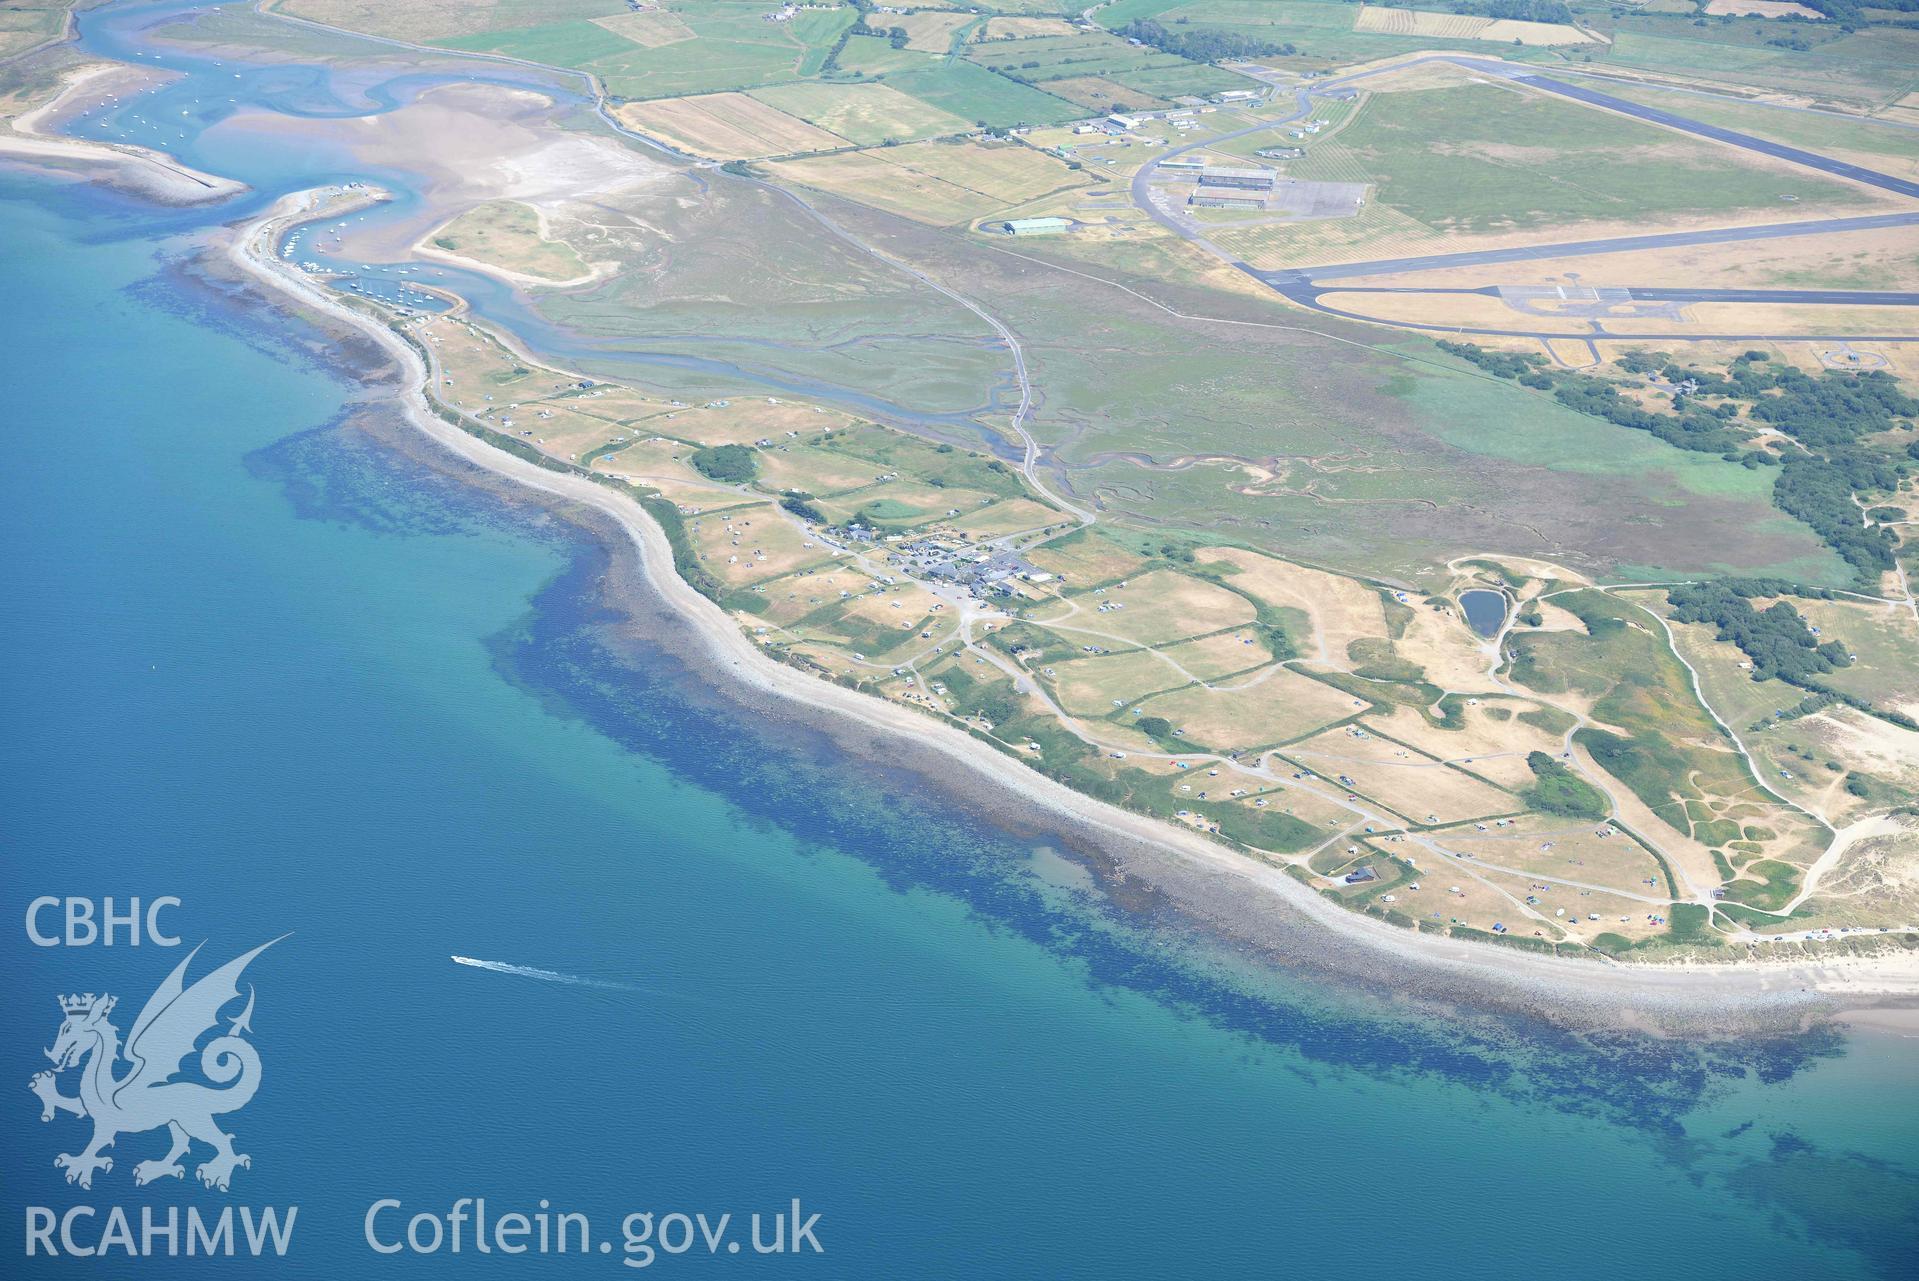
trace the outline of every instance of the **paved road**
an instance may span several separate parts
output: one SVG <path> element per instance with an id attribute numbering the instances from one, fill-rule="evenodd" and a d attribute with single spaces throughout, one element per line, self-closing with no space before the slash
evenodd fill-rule
<path id="1" fill-rule="evenodd" d="M 1675 302 L 1722 302 L 1809 305 L 1919 306 L 1919 292 L 1763 289 L 1721 289 L 1698 287 L 1611 286 L 1606 289 L 1612 297 L 1606 300 L 1571 297 L 1564 301 Z M 1342 293 L 1501 296 L 1508 287 L 1493 285 L 1470 287 L 1375 286 L 1365 285 L 1325 287 L 1309 281 L 1320 297 Z M 1529 295 L 1550 302 L 1547 295 Z"/>
<path id="2" fill-rule="evenodd" d="M 1307 276 L 1319 280 L 1570 257 L 1599 255 L 1723 243 L 1735 243 L 1810 235 L 1822 235 L 1919 225 L 1919 212 L 1913 212 L 1787 223 L 1638 235 L 1418 256 L 1302 268 L 1279 272 L 1263 272 L 1248 268 L 1255 276 L 1282 278 Z"/>
<path id="3" fill-rule="evenodd" d="M 1629 292 L 1635 301 L 1786 303 L 1808 305 L 1919 306 L 1919 292 L 1819 290 L 1673 288 L 1630 287 Z"/>
<path id="4" fill-rule="evenodd" d="M 1609 299 L 1564 298 L 1571 303 L 1608 301 L 1629 302 L 1726 302 L 1813 305 L 1919 306 L 1919 292 L 1817 290 L 1678 288 L 1633 286 L 1608 286 Z M 1358 286 L 1315 287 L 1321 297 L 1339 293 L 1501 296 L 1508 287 L 1490 285 L 1474 287 Z M 1548 295 L 1530 295 L 1544 301 L 1553 301 Z"/>
<path id="5" fill-rule="evenodd" d="M 1234 264 L 1298 305 L 1324 314 L 1411 330 L 1461 336 L 1531 337 L 1540 340 L 1614 338 L 1638 341 L 1829 342 L 1919 343 L 1919 335 L 1906 334 L 1814 333 L 1780 334 L 1756 333 L 1712 333 L 1695 330 L 1609 334 L 1603 327 L 1604 318 L 1566 317 L 1570 320 L 1584 319 L 1593 328 L 1584 332 L 1481 327 L 1389 320 L 1339 307 L 1330 301 L 1343 293 L 1392 292 L 1435 292 L 1497 294 L 1497 287 L 1444 291 L 1336 289 L 1327 291 L 1295 272 L 1290 279 L 1273 278 L 1282 273 L 1261 273 L 1240 262 Z M 1772 301 L 1844 303 L 1893 297 L 1910 300 L 1900 305 L 1919 305 L 1919 295 L 1848 294 L 1839 291 L 1800 294 L 1795 291 L 1672 290 L 1635 292 L 1635 296 L 1650 301 L 1648 293 L 1663 292 L 1665 301 Z M 1775 298 L 1713 297 L 1717 295 L 1771 295 L 1787 295 Z"/>
<path id="6" fill-rule="evenodd" d="M 1919 182 L 1893 176 L 1787 145 L 1698 121 L 1655 107 L 1633 102 L 1604 92 L 1533 73 L 1516 70 L 1503 64 L 1471 59 L 1457 59 L 1458 64 L 1503 77 L 1571 99 L 1787 161 L 1808 168 L 1913 198 L 1919 198 Z"/>

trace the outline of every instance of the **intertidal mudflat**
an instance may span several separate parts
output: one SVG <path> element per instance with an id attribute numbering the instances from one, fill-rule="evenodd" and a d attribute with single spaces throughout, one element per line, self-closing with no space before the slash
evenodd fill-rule
<path id="1" fill-rule="evenodd" d="M 502 757 L 481 768 L 617 810 L 648 845 L 742 824 L 734 850 L 702 870 L 670 856 L 655 872 L 719 920 L 783 879 L 841 922 L 893 940 L 901 920 L 935 930 L 941 962 L 975 974 L 993 958 L 1202 1055 L 1247 1047 L 1242 1089 L 1277 1090 L 1268 1073 L 1314 1062 L 1362 1089 L 1410 1072 L 1388 1113 L 1440 1164 L 1461 1097 L 1639 1154 L 1581 1172 L 1591 1194 L 1692 1166 L 1698 1213 L 1725 1213 L 1805 1268 L 1892 1275 L 1914 1244 L 1911 1176 L 1895 1128 L 1870 1134 L 1838 1100 L 1860 1088 L 1910 1100 L 1909 1016 L 1919 994 L 1919 614 L 1911 528 L 1919 405 L 1899 248 L 1919 222 L 1898 104 L 1798 97 L 1783 78 L 1744 103 L 1708 77 L 1651 76 L 1630 19 L 1544 4 L 1532 18 L 1273 4 L 1269 16 L 1334 9 L 1351 31 L 1315 50 L 1281 23 L 1129 1 L 1087 15 L 580 2 L 530 20 L 521 6 L 463 1 L 398 9 L 330 2 L 84 5 L 0 64 L 3 155 L 30 173 L 23 206 L 71 227 L 77 262 L 136 245 L 173 263 L 117 306 L 171 311 L 350 391 L 324 431 L 233 424 L 169 463 L 183 492 L 215 494 L 243 439 L 246 483 L 292 505 L 293 546 L 331 530 L 384 542 L 380 573 L 414 563 L 422 598 L 394 612 L 393 652 L 353 651 L 424 691 L 443 678 L 470 688 L 425 698 Z M 556 828 L 523 854 L 547 889 L 507 888 L 528 872 L 492 868 L 461 898 L 501 946 L 430 929 L 468 973 L 438 983 L 542 984 L 541 1000 L 666 1003 L 673 977 L 628 977 L 616 947 L 643 925 L 651 860 Z M 364 836 L 364 856 L 414 885 L 413 841 Z M 1414 1213 L 1449 1269 L 1472 1254 L 1444 1214 Z M 155 438 L 192 437 L 191 397 L 159 398 Z M 82 384 L 139 385 L 134 337 Z M 287 669 L 324 668 L 333 622 L 284 650 Z M 485 638 L 480 665 L 402 625 Z M 740 850 L 806 848 L 803 875 Z M 499 588 L 454 546 L 505 557 Z M 868 1205 L 859 1271 L 884 1270 Z M 1813 1189 L 1853 1187 L 1845 1213 L 1822 1212 Z M 599 921 L 590 942 L 560 924 L 569 910 Z M 1297 1224 L 1328 1267 L 1344 1248 Z M 1691 1157 L 1645 1157 L 1648 1142 L 1692 1144 Z"/>

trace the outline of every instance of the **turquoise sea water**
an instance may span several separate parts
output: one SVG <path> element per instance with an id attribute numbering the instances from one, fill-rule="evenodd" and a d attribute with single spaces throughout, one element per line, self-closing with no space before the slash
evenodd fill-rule
<path id="1" fill-rule="evenodd" d="M 354 392 L 293 323 L 225 298 L 184 271 L 192 223 L 98 191 L 0 172 L 0 264 L 9 388 L 0 567 L 0 877 L 11 926 L 1 920 L 0 1221 L 21 1234 L 31 1207 L 300 1207 L 288 1257 L 274 1262 L 23 1258 L 24 1235 L 0 1238 L 0 1275 L 457 1275 L 467 1269 L 622 1275 L 621 1218 L 632 1210 L 745 1217 L 803 1203 L 824 1255 L 660 1254 L 655 1269 L 828 1276 L 1479 1276 L 1491 1271 L 1727 1277 L 1912 1275 L 1919 1242 L 1919 1059 L 1908 1040 L 1817 1036 L 1733 1048 L 1571 1035 L 1521 1020 L 1452 1021 L 1320 987 L 1224 953 L 1149 898 L 1089 890 L 1093 875 L 896 774 L 852 765 L 815 731 L 733 709 L 659 644 L 620 641 L 600 593 L 607 555 L 587 532 L 444 477 L 346 423 Z M 253 1159 L 226 1195 L 172 1180 L 136 1189 L 130 1168 L 165 1147 L 158 1133 L 123 1136 L 90 1192 L 67 1186 L 51 1159 L 83 1141 L 75 1117 L 42 1124 L 26 1085 L 55 1035 L 63 991 L 113 991 L 122 1030 L 180 953 L 156 947 L 34 947 L 20 923 L 38 895 L 183 900 L 162 922 L 217 961 L 291 930 L 251 968 L 263 1086 L 226 1124 Z M 394 1197 L 382 1236 L 467 1195 L 531 1215 L 541 1202 L 586 1214 L 610 1255 L 377 1255 L 362 1238 L 368 1206 Z"/>

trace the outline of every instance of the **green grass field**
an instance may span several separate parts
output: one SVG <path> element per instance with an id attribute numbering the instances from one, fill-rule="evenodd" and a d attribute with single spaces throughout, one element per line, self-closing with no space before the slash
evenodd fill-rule
<path id="1" fill-rule="evenodd" d="M 1138 47 L 1106 33 L 1086 33 L 1073 35 L 1034 38 L 1000 44 L 974 45 L 967 50 L 966 58 L 996 71 L 1015 74 L 1034 81 L 1077 76 L 1109 74 L 1114 71 L 1182 64 L 1187 60 L 1150 49 Z"/>
<path id="2" fill-rule="evenodd" d="M 509 31 L 587 22 L 596 17 L 612 16 L 630 11 L 623 0 L 417 0 L 403 5 L 380 0 L 275 0 L 267 8 L 312 21 L 391 38 L 420 43 L 447 41 L 457 38 L 494 35 Z"/>
<path id="3" fill-rule="evenodd" d="M 1919 31 L 1907 26 L 1877 25 L 1852 33 L 1836 23 L 1784 23 L 1756 18 L 1720 19 L 1696 25 L 1694 13 L 1633 10 L 1596 0 L 1575 0 L 1572 6 L 1579 23 L 1612 39 L 1611 46 L 1581 46 L 1573 59 L 1780 90 L 1858 103 L 1885 103 L 1919 86 Z M 1139 18 L 1295 45 L 1299 52 L 1284 65 L 1326 68 L 1432 48 L 1492 53 L 1509 60 L 1553 63 L 1559 56 L 1544 49 L 1481 41 L 1354 31 L 1358 5 L 1321 0 L 1122 0 L 1098 10 L 1095 19 L 1110 30 Z M 1796 48 L 1774 41 L 1797 40 L 1811 47 Z"/>
<path id="4" fill-rule="evenodd" d="M 848 41 L 835 63 L 838 70 L 870 76 L 882 76 L 895 72 L 919 70 L 929 67 L 939 59 L 939 55 L 910 49 L 895 49 L 886 38 L 856 35 Z"/>
<path id="5" fill-rule="evenodd" d="M 1193 63 L 1182 63 L 1174 66 L 1149 67 L 1115 73 L 1107 77 L 1136 90 L 1161 97 L 1185 95 L 1200 96 L 1222 91 L 1253 88 L 1257 82 L 1219 67 Z"/>
<path id="6" fill-rule="evenodd" d="M 1799 24 L 1786 29 L 1776 23 L 1751 20 L 1697 27 L 1681 16 L 1642 15 L 1619 20 L 1612 48 L 1594 59 L 1615 65 L 1802 94 L 1813 98 L 1877 104 L 1890 102 L 1919 86 L 1919 29 L 1878 26 L 1850 33 L 1840 28 Z M 1812 45 L 1802 50 L 1769 44 L 1783 32 Z"/>
<path id="7" fill-rule="evenodd" d="M 856 17 L 852 8 L 804 12 L 785 24 L 764 21 L 767 6 L 755 0 L 677 0 L 670 11 L 693 37 L 649 48 L 589 19 L 631 13 L 622 0 L 569 0 L 544 22 L 518 26 L 530 12 L 516 4 L 500 6 L 487 27 L 433 40 L 444 47 L 501 54 L 589 71 L 601 77 L 612 95 L 631 98 L 665 97 L 743 88 L 799 79 L 820 72 L 827 52 Z M 325 6 L 332 0 L 298 0 L 302 5 Z"/>
<path id="8" fill-rule="evenodd" d="M 1771 507 L 1770 474 L 1672 448 L 1647 435 L 1590 418 L 1516 385 L 1480 378 L 1418 339 L 1367 351 L 1282 332 L 1244 331 L 1229 342 L 1195 342 L 1197 333 L 1109 289 L 1075 286 L 1072 277 L 1043 272 L 1029 284 L 991 273 L 990 249 L 964 266 L 999 301 L 998 315 L 1022 333 L 1051 335 L 1026 349 L 1034 381 L 1050 391 L 1030 422 L 1040 442 L 1056 446 L 1075 494 L 1100 501 L 1118 526 L 1137 520 L 1157 537 L 1248 546 L 1343 569 L 1410 578 L 1468 546 L 1564 558 L 1579 568 L 1609 577 L 1647 566 L 1677 578 L 1704 571 L 1787 573 L 1815 582 L 1843 581 L 1844 568 L 1802 524 Z M 1256 462 L 1267 480 L 1223 460 L 1176 468 L 1139 466 L 1129 454 L 1158 460 L 1236 456 Z M 1061 241 L 1021 246 L 1020 254 L 1084 265 Z M 1197 311 L 1212 313 L 1217 301 L 1203 298 Z"/>
<path id="9" fill-rule="evenodd" d="M 1815 114 L 1640 86 L 1607 85 L 1604 91 L 1625 99 L 1682 114 L 1699 121 L 1745 132 L 1765 139 L 1821 152 L 1843 151 L 1893 161 L 1919 162 L 1919 130 L 1855 117 Z"/>
<path id="10" fill-rule="evenodd" d="M 442 39 L 433 42 L 447 48 L 478 52 L 498 53 L 527 60 L 568 67 L 582 67 L 596 59 L 617 58 L 635 50 L 632 43 L 589 21 L 577 20 L 547 23 Z"/>
<path id="11" fill-rule="evenodd" d="M 62 30 L 69 4 L 21 5 L 9 4 L 0 8 L 0 55 L 8 55 L 22 51 L 52 38 Z"/>
<path id="12" fill-rule="evenodd" d="M 1353 31 L 1359 5 L 1320 0 L 1120 0 L 1096 12 L 1095 21 L 1112 30 L 1135 20 L 1153 20 L 1165 25 L 1223 32 L 1277 44 L 1293 44 L 1299 52 L 1283 64 L 1324 68 L 1423 50 L 1448 49 L 1485 53 L 1496 50 L 1502 57 L 1534 62 L 1549 56 L 1543 49 L 1477 41 Z M 1435 3 L 1428 8 L 1445 9 Z"/>
<path id="13" fill-rule="evenodd" d="M 1086 117 L 1088 110 L 1029 86 L 1023 85 L 966 62 L 953 59 L 922 70 L 888 76 L 887 84 L 969 122 L 1001 127 L 1019 124 L 1052 124 Z"/>
<path id="14" fill-rule="evenodd" d="M 1249 87 L 1253 82 L 1235 73 L 1148 48 L 1137 47 L 1105 33 L 1085 33 L 971 46 L 967 59 L 985 68 L 1044 87 L 1048 82 L 1100 76 L 1156 96 L 1201 95 L 1221 89 Z"/>
<path id="15" fill-rule="evenodd" d="M 1864 207 L 1871 199 L 1845 184 L 1808 174 L 1774 172 L 1745 163 L 1731 150 L 1553 98 L 1493 85 L 1461 86 L 1373 96 L 1335 138 L 1315 146 L 1289 170 L 1294 177 L 1354 181 L 1365 175 L 1377 184 L 1377 201 L 1441 232 L 1481 234 L 1592 221 L 1633 221 L 1783 208 L 1782 197 L 1833 209 Z"/>

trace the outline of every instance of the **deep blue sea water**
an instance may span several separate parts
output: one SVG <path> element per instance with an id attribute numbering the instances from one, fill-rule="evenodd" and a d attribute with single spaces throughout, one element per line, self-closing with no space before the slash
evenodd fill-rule
<path id="1" fill-rule="evenodd" d="M 1910 1040 L 1818 1036 L 1738 1048 L 1577 1037 L 1517 1020 L 1461 1024 L 1261 970 L 1146 902 L 1087 892 L 1083 873 L 974 811 L 844 757 L 813 730 L 739 713 L 659 644 L 621 642 L 600 593 L 607 555 L 586 531 L 448 478 L 348 423 L 356 389 L 306 347 L 312 334 L 194 282 L 186 220 L 99 191 L 0 171 L 0 274 L 10 442 L 0 481 L 0 965 L 0 1268 L 0 1276 L 622 1274 L 619 1222 L 630 1211 L 733 1214 L 732 1235 L 799 1198 L 826 1253 L 658 1256 L 654 1270 L 828 1276 L 1479 1276 L 1489 1271 L 1732 1277 L 1913 1275 L 1919 1242 L 1919 1070 Z M 123 1136 L 90 1192 L 67 1186 L 52 1160 L 84 1139 L 76 1117 L 42 1124 L 27 1085 L 60 1023 L 59 993 L 113 991 L 121 1030 L 185 949 L 33 947 L 22 918 L 39 895 L 183 900 L 162 921 L 214 962 L 291 931 L 251 967 L 262 1088 L 226 1125 L 253 1160 L 224 1195 L 185 1181 L 133 1187 L 132 1164 L 164 1149 L 159 1133 Z M 300 1207 L 289 1255 L 276 1260 L 23 1258 L 28 1207 Z M 376 1255 L 362 1238 L 368 1206 L 397 1198 L 381 1233 L 480 1195 L 494 1212 L 580 1211 L 608 1255 Z M 458 966 L 454 954 L 544 974 Z"/>

